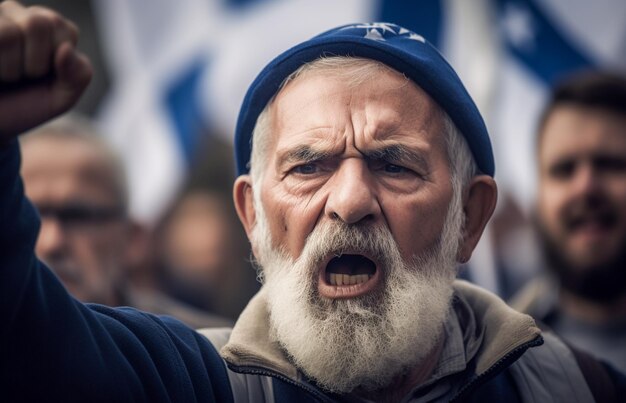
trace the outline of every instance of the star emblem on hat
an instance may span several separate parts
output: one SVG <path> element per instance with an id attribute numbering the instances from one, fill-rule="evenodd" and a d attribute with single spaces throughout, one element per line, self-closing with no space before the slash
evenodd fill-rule
<path id="1" fill-rule="evenodd" d="M 425 38 L 422 36 L 415 33 L 409 31 L 409 35 L 407 37 L 408 39 L 413 40 L 420 42 L 425 43 Z"/>
<path id="2" fill-rule="evenodd" d="M 424 37 L 413 32 L 405 28 L 389 23 L 375 22 L 373 23 L 366 23 L 350 25 L 343 28 L 341 30 L 350 29 L 364 29 L 365 31 L 364 38 L 379 41 L 386 41 L 387 38 L 396 36 L 420 42 L 425 43 Z"/>
<path id="3" fill-rule="evenodd" d="M 369 31 L 371 30 L 375 30 L 380 33 L 381 32 L 377 30 L 382 30 L 383 34 L 389 32 L 393 34 L 398 34 L 393 28 L 400 28 L 393 24 L 387 23 L 375 22 L 372 23 L 357 24 L 345 27 L 344 29 L 360 28 L 365 29 Z"/>
<path id="4" fill-rule="evenodd" d="M 385 40 L 383 36 L 381 34 L 377 29 L 369 29 L 364 37 L 368 39 L 383 41 Z"/>

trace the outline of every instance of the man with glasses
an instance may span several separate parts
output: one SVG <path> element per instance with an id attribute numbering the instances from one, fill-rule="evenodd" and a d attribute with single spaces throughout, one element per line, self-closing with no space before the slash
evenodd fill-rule
<path id="1" fill-rule="evenodd" d="M 71 293 L 83 302 L 91 302 L 114 306 L 128 304 L 124 295 L 125 270 L 132 262 L 133 252 L 137 253 L 142 234 L 141 229 L 127 216 L 127 199 L 125 178 L 121 163 L 115 154 L 88 123 L 76 117 L 67 116 L 36 130 L 22 139 L 23 160 L 22 171 L 26 193 L 37 209 L 41 217 L 41 230 L 36 245 L 36 255 L 50 266 Z"/>

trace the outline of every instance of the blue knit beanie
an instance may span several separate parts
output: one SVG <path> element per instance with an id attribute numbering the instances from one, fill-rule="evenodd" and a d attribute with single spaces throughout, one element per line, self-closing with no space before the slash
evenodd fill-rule
<path id="1" fill-rule="evenodd" d="M 379 61 L 405 75 L 412 80 L 435 100 L 448 114 L 465 138 L 480 170 L 487 175 L 493 176 L 496 171 L 490 139 L 484 122 L 475 104 L 455 72 L 438 51 L 421 36 L 397 25 L 389 23 L 363 23 L 343 26 L 327 31 L 288 50 L 277 57 L 266 66 L 251 84 L 245 97 L 239 114 L 235 136 L 235 156 L 238 175 L 248 173 L 252 142 L 252 134 L 258 117 L 268 103 L 278 91 L 283 81 L 302 65 L 324 56 L 349 56 L 365 58 Z"/>

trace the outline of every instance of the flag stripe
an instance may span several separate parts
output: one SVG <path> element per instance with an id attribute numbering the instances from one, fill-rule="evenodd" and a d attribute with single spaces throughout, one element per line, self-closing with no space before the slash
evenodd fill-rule
<path id="1" fill-rule="evenodd" d="M 197 92 L 200 87 L 200 81 L 207 66 L 205 59 L 199 59 L 187 67 L 186 71 L 181 75 L 180 79 L 175 81 L 170 87 L 165 90 L 164 97 L 165 108 L 169 111 L 172 122 L 176 130 L 174 134 L 184 156 L 184 159 L 188 166 L 192 164 L 196 149 L 199 144 L 204 133 L 201 114 Z"/>
<path id="2" fill-rule="evenodd" d="M 545 84 L 551 85 L 565 73 L 580 69 L 594 67 L 594 64 L 588 56 L 571 41 L 556 29 L 555 25 L 533 0 L 497 0 L 504 32 L 503 37 L 507 46 L 508 51 Z M 522 33 L 518 32 L 523 28 L 528 32 Z M 524 37 L 518 35 L 531 35 Z M 520 26 L 525 22 L 526 26 Z"/>

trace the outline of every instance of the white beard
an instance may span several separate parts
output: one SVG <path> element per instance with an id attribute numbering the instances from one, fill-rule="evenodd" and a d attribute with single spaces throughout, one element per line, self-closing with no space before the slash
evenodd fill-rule
<path id="1" fill-rule="evenodd" d="M 266 217 L 261 206 L 257 204 L 257 223 L 253 234 L 257 255 L 257 260 L 263 271 L 270 316 L 271 338 L 279 343 L 298 368 L 321 387 L 333 392 L 347 393 L 358 387 L 368 390 L 376 390 L 388 385 L 393 379 L 420 364 L 432 351 L 442 336 L 443 326 L 449 312 L 453 290 L 452 283 L 456 274 L 456 257 L 463 220 L 459 197 L 454 197 L 447 215 L 442 235 L 434 247 L 407 263 L 402 258 L 396 243 L 387 227 L 348 226 L 338 221 L 318 225 L 310 235 L 300 257 L 294 261 L 278 248 L 273 247 Z M 383 275 L 382 287 L 364 296 L 350 299 L 329 299 L 320 296 L 317 289 L 318 269 L 321 261 L 331 254 L 338 255 L 347 250 L 354 254 L 362 253 L 375 258 Z"/>

